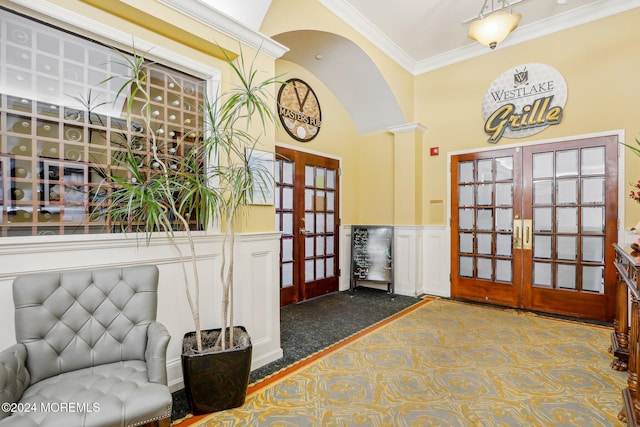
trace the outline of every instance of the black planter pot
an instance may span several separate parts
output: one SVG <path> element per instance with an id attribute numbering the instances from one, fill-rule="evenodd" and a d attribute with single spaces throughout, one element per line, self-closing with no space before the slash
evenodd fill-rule
<path id="1" fill-rule="evenodd" d="M 216 352 L 189 355 L 182 353 L 182 365 L 185 390 L 193 414 L 198 415 L 240 407 L 245 402 L 251 367 L 252 345 L 249 339 L 248 346 L 244 348 L 237 348 Z M 190 332 L 184 335 L 184 340 L 194 336 L 196 332 Z M 234 327 L 240 329 L 246 333 L 246 328 L 239 326 Z M 219 331 L 221 329 L 210 329 L 203 332 Z"/>

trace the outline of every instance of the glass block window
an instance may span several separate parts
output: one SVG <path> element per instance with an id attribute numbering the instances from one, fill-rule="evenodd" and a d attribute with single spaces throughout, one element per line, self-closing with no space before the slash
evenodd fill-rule
<path id="1" fill-rule="evenodd" d="M 0 237 L 18 236 L 102 233 L 119 227 L 111 227 L 100 215 L 93 215 L 109 194 L 104 182 L 108 170 L 113 171 L 117 158 L 131 148 L 138 159 L 141 172 L 152 175 L 154 167 L 142 122 L 134 117 L 127 125 L 126 114 L 126 96 L 116 96 L 126 80 L 127 68 L 123 64 L 123 54 L 112 48 L 0 8 L 0 190 Z M 200 134 L 203 127 L 202 107 L 206 86 L 203 80 L 155 63 L 148 63 L 147 89 L 151 97 L 152 127 L 160 146 L 161 155 L 167 158 L 182 156 L 196 140 L 189 141 L 188 135 Z M 139 99 L 133 105 L 142 105 Z"/>

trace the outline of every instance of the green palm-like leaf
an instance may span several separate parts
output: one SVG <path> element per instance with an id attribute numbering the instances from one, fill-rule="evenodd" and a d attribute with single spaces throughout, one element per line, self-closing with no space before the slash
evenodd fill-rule
<path id="1" fill-rule="evenodd" d="M 186 137 L 195 146 L 179 158 L 164 155 L 152 126 L 151 102 L 148 84 L 149 63 L 145 58 L 147 52 L 130 56 L 123 55 L 120 63 L 127 71 L 125 76 L 119 76 L 123 83 L 117 92 L 116 98 L 126 97 L 125 108 L 127 127 L 131 127 L 133 117 L 143 125 L 155 169 L 141 173 L 135 154 L 131 148 L 130 132 L 122 132 L 126 142 L 118 145 L 125 149 L 113 156 L 114 164 L 105 170 L 105 184 L 109 185 L 107 210 L 96 210 L 96 215 L 103 215 L 122 230 L 138 233 L 146 238 L 147 245 L 156 231 L 166 233 L 178 251 L 182 251 L 173 236 L 176 231 L 184 231 L 189 241 L 195 296 L 191 294 L 187 270 L 183 267 L 186 293 L 194 320 L 199 349 L 201 349 L 199 314 L 199 276 L 191 225 L 207 226 L 212 220 L 225 221 L 226 226 L 220 275 L 223 289 L 221 314 L 223 321 L 221 341 L 223 349 L 228 345 L 224 335 L 233 323 L 233 251 L 234 239 L 233 222 L 253 198 L 255 189 L 262 191 L 274 179 L 265 167 L 251 163 L 251 155 L 259 142 L 258 138 L 250 133 L 252 121 L 259 120 L 263 133 L 268 123 L 277 123 L 272 107 L 275 103 L 269 87 L 278 82 L 275 78 L 260 79 L 260 71 L 255 67 L 257 55 L 247 63 L 241 50 L 236 60 L 227 59 L 236 84 L 229 90 L 204 101 L 205 129 L 187 131 L 178 144 L 186 147 Z"/>

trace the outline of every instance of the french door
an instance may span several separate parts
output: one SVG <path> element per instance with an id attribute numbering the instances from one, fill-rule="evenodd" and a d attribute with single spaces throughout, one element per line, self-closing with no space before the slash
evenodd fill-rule
<path id="1" fill-rule="evenodd" d="M 276 147 L 276 229 L 282 232 L 280 253 L 281 261 L 281 306 L 299 302 L 338 290 L 339 286 L 338 262 L 339 192 L 339 161 L 337 160 L 286 148 Z"/>
<path id="2" fill-rule="evenodd" d="M 543 144 L 459 155 L 452 158 L 451 280 L 453 297 L 603 321 L 613 321 L 615 309 L 615 277 L 613 244 L 617 238 L 617 136 L 606 136 L 548 144 Z"/>

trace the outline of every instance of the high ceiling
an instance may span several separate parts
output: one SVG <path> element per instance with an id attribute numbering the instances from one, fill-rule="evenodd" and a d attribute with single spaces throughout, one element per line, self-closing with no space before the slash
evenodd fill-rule
<path id="1" fill-rule="evenodd" d="M 485 0 L 317 0 L 372 42 L 410 72 L 418 74 L 475 56 L 488 53 L 489 49 L 478 44 L 467 38 L 469 21 L 478 16 Z M 519 26 L 502 45 L 507 46 L 588 22 L 640 6 L 640 0 L 507 0 L 514 13 L 519 13 L 523 16 Z M 272 0 L 199 0 L 225 13 L 258 32 Z M 502 4 L 502 0 L 487 0 L 485 11 L 498 9 Z"/>
<path id="2" fill-rule="evenodd" d="M 467 38 L 469 22 L 479 15 L 485 0 L 304 0 L 317 1 L 361 34 L 411 74 L 419 75 L 460 61 L 491 53 L 490 49 Z M 289 49 L 281 58 L 299 64 L 314 74 L 335 94 L 351 116 L 359 132 L 364 134 L 405 125 L 407 120 L 391 90 L 379 70 L 368 55 L 352 41 L 333 33 L 314 30 L 300 30 L 292 32 L 273 35 L 274 40 Z M 640 0 L 508 0 L 513 12 L 522 14 L 520 25 L 496 50 L 511 46 L 549 34 L 639 7 Z M 194 3 L 202 3 L 227 15 L 258 33 L 272 2 L 267 0 L 190 0 Z M 499 8 L 503 0 L 487 0 L 487 12 Z M 157 0 L 172 3 L 180 9 L 184 0 Z"/>
<path id="3" fill-rule="evenodd" d="M 483 6 L 483 0 L 397 0 L 393 1 L 375 0 L 318 0 L 323 4 L 367 37 L 403 66 L 415 74 L 479 54 L 486 53 L 490 50 L 467 38 L 469 22 L 478 16 Z M 532 38 L 568 27 L 581 24 L 606 15 L 615 4 L 632 3 L 632 0 L 508 0 L 511 10 L 522 15 L 519 28 L 505 41 L 505 45 L 525 38 Z M 501 7 L 503 0 L 488 0 L 484 12 L 488 13 Z"/>

